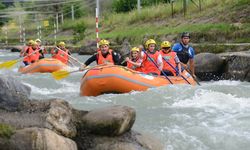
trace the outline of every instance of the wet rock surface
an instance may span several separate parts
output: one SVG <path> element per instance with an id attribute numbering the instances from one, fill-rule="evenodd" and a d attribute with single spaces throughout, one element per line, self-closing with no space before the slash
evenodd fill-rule
<path id="1" fill-rule="evenodd" d="M 132 130 L 135 119 L 136 113 L 134 109 L 127 106 L 115 105 L 89 111 L 79 110 L 72 108 L 66 101 L 58 99 L 42 100 L 40 101 L 28 98 L 30 94 L 30 88 L 29 88 L 18 81 L 14 81 L 11 77 L 0 77 L 1 87 L 0 85 L 1 96 L 5 97 L 0 99 L 0 125 L 9 126 L 14 130 L 7 136 L 0 135 L 0 147 L 5 147 L 6 150 L 13 149 L 21 150 L 28 149 L 32 150 L 39 149 L 49 149 L 53 150 L 60 149 L 64 150 L 68 149 L 97 150 L 126 150 L 162 150 L 163 146 L 157 140 L 150 136 L 145 135 Z M 18 92 L 24 92 L 19 96 Z"/>
<path id="2" fill-rule="evenodd" d="M 195 56 L 195 70 L 197 77 L 201 79 L 202 80 L 215 80 L 224 79 L 233 80 L 250 81 L 250 51 L 243 51 L 241 52 L 230 52 L 217 54 L 205 53 L 201 53 Z"/>

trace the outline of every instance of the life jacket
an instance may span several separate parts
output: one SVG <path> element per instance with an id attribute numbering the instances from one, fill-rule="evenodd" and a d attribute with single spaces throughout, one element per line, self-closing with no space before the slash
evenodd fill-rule
<path id="1" fill-rule="evenodd" d="M 144 54 L 143 59 L 143 72 L 147 74 L 150 73 L 155 73 L 159 75 L 160 75 L 160 71 L 161 72 L 158 67 L 159 66 L 155 66 L 157 65 L 157 61 L 158 57 L 160 54 L 157 50 L 154 54 L 146 52 L 147 54 L 148 55 Z M 151 60 L 151 59 L 154 61 L 153 63 Z"/>
<path id="2" fill-rule="evenodd" d="M 181 62 L 185 64 L 187 64 L 187 63 L 189 60 L 189 54 L 188 49 L 189 51 L 189 45 L 187 48 L 185 47 L 184 46 L 181 42 L 180 44 L 182 47 L 182 51 L 178 51 L 177 54 L 178 57 L 180 61 Z"/>
<path id="3" fill-rule="evenodd" d="M 39 51 L 39 59 L 44 58 L 44 54 L 42 48 L 41 50 L 41 46 L 37 46 L 37 48 Z"/>
<path id="4" fill-rule="evenodd" d="M 30 46 L 25 50 L 24 54 L 27 54 L 23 57 L 26 57 L 22 60 L 29 63 L 32 63 L 38 60 L 39 60 L 39 53 L 37 47 L 35 50 Z"/>
<path id="5" fill-rule="evenodd" d="M 20 52 L 20 56 L 24 56 L 24 54 L 25 54 L 27 50 L 30 46 L 25 46 L 23 50 L 21 51 Z"/>
<path id="6" fill-rule="evenodd" d="M 171 72 L 175 77 L 176 75 L 176 71 L 175 69 L 177 65 L 176 64 L 175 60 L 176 52 L 170 51 L 169 53 L 165 53 L 161 50 L 160 52 L 162 56 L 163 62 L 163 70 L 167 70 Z M 167 61 L 173 66 L 171 66 L 165 61 Z"/>
<path id="7" fill-rule="evenodd" d="M 102 51 L 98 51 L 97 54 L 97 63 L 98 65 L 103 64 L 105 64 L 107 62 L 114 64 L 114 62 L 112 54 L 112 50 L 110 48 L 106 57 L 103 57 L 102 53 L 100 52 Z"/>
<path id="8" fill-rule="evenodd" d="M 142 66 L 138 67 L 134 66 L 133 64 L 128 61 L 127 64 L 127 68 L 129 68 L 136 71 L 143 72 L 143 67 Z M 133 62 L 140 63 L 140 59 L 139 58 L 135 61 Z"/>
<path id="9" fill-rule="evenodd" d="M 59 60 L 65 64 L 67 64 L 69 59 L 68 52 L 69 52 L 66 48 L 65 51 L 61 50 L 58 50 L 58 52 L 56 54 L 54 53 L 56 55 L 54 55 L 51 57 Z"/>

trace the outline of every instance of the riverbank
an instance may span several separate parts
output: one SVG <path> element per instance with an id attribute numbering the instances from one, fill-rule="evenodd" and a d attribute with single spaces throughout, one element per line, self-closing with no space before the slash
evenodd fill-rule
<path id="1" fill-rule="evenodd" d="M 229 52 L 246 51 L 250 49 L 250 43 L 191 43 L 195 49 L 195 53 L 197 54 L 205 52 L 212 53 L 216 53 L 216 54 L 220 53 Z M 91 55 L 95 53 L 96 51 L 96 44 L 93 40 L 92 44 L 91 44 L 84 46 L 67 46 L 68 49 L 73 53 L 77 53 L 81 55 Z M 5 49 L 9 50 L 13 52 L 21 52 L 19 51 L 23 49 L 23 46 L 21 45 L 0 45 L 0 49 Z M 123 44 L 113 46 L 111 42 L 111 48 L 115 50 L 116 51 L 121 53 L 121 50 L 123 46 Z M 45 46 L 45 47 L 49 52 L 54 46 L 50 45 L 52 46 Z M 132 46 L 129 42 L 128 45 L 129 46 L 127 52 Z"/>

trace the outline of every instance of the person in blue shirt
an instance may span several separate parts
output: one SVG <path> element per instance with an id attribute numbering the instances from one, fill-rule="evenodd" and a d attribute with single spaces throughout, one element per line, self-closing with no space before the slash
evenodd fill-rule
<path id="1" fill-rule="evenodd" d="M 190 33 L 186 32 L 183 32 L 181 36 L 181 41 L 179 43 L 175 43 L 172 48 L 173 51 L 176 52 L 178 57 L 180 61 L 182 66 L 186 69 L 188 69 L 188 65 L 189 63 L 190 72 L 191 70 L 191 75 L 194 77 L 196 77 L 194 73 L 194 59 L 195 53 L 194 48 L 189 45 L 190 39 Z"/>

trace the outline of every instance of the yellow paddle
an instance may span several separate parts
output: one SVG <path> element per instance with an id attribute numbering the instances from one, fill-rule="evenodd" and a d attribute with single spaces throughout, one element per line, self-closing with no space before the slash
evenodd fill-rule
<path id="1" fill-rule="evenodd" d="M 4 62 L 0 64 L 0 69 L 5 68 L 9 69 L 13 67 L 16 63 L 23 59 L 23 58 L 20 59 L 12 60 Z"/>
<path id="2" fill-rule="evenodd" d="M 78 70 L 70 71 L 70 72 L 66 70 L 61 70 L 53 72 L 52 73 L 53 78 L 57 80 L 60 80 L 69 76 L 71 73 L 81 71 L 80 69 Z"/>
<path id="3" fill-rule="evenodd" d="M 57 71 L 53 72 L 52 73 L 53 78 L 57 80 L 60 80 L 67 77 L 72 73 L 80 71 L 82 71 L 94 68 L 95 67 L 97 66 L 93 66 L 91 67 L 86 67 L 82 69 L 83 68 L 80 68 L 77 70 L 72 71 L 62 70 Z"/>
<path id="4" fill-rule="evenodd" d="M 19 62 L 20 59 L 15 59 L 17 60 L 12 60 L 4 62 L 1 64 L 0 65 L 0 70 L 1 68 L 5 68 L 9 69 L 14 66 L 17 62 Z"/>
<path id="5" fill-rule="evenodd" d="M 20 61 L 21 61 L 25 58 L 35 53 L 36 52 L 40 51 L 38 50 L 35 51 L 28 55 L 18 59 L 7 61 L 0 64 L 0 69 L 5 68 L 9 69 L 13 67 L 14 65 Z"/>
<path id="6" fill-rule="evenodd" d="M 100 65 L 92 66 L 90 67 L 88 66 L 82 69 L 83 68 L 80 68 L 77 70 L 72 71 L 62 70 L 57 71 L 53 72 L 52 73 L 53 78 L 57 80 L 60 80 L 67 77 L 72 73 L 80 71 L 88 70 L 96 67 L 97 66 L 102 66 L 107 64 L 102 64 Z"/>

